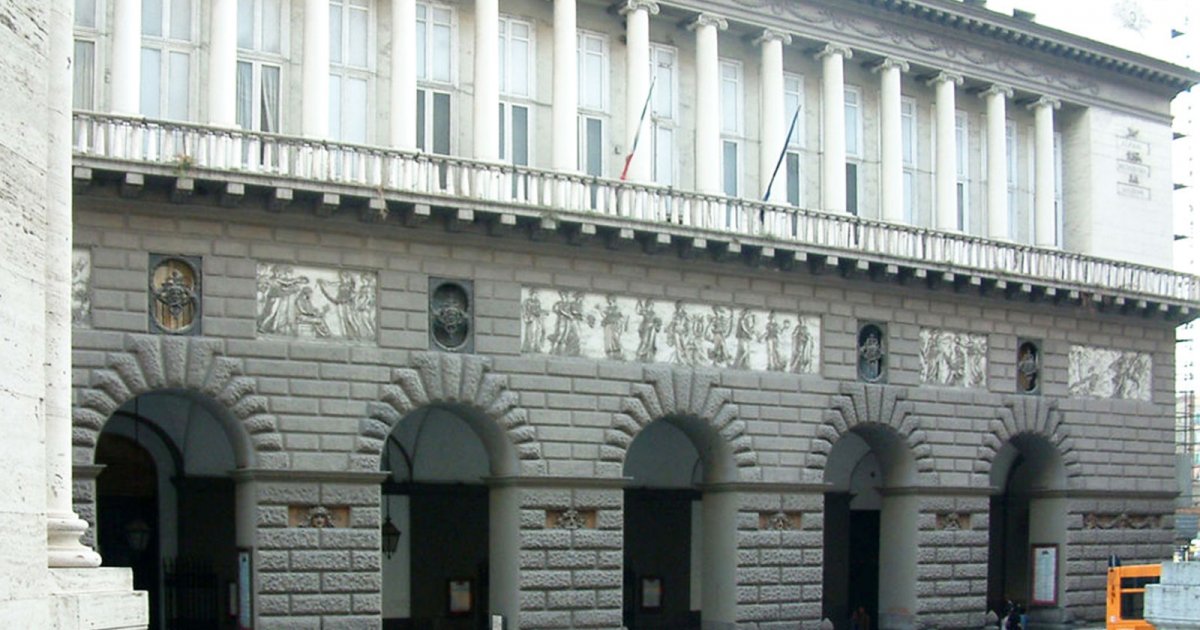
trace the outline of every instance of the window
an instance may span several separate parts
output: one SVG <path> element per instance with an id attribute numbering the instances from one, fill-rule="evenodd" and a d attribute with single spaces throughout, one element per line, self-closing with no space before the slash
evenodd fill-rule
<path id="1" fill-rule="evenodd" d="M 801 151 L 805 145 L 805 123 L 802 107 L 805 100 L 803 77 L 792 74 L 784 74 L 784 115 L 791 131 L 783 166 L 787 175 L 787 203 L 794 206 L 803 206 L 803 192 L 801 168 Z M 795 127 L 790 128 L 795 117 Z M 767 167 L 774 168 L 774 164 Z"/>
<path id="2" fill-rule="evenodd" d="M 1063 247 L 1064 221 L 1063 188 L 1063 147 L 1062 136 L 1060 132 L 1054 132 L 1053 136 L 1054 184 L 1054 204 L 1056 233 L 1054 242 L 1057 247 Z"/>
<path id="3" fill-rule="evenodd" d="M 73 108 L 87 110 L 95 110 L 97 63 L 96 52 L 99 35 L 97 28 L 98 0 L 75 0 L 74 27 L 73 78 Z"/>
<path id="4" fill-rule="evenodd" d="M 425 89 L 417 89 L 417 145 L 420 150 L 442 155 L 449 155 L 451 151 L 451 98 L 450 93 Z"/>
<path id="5" fill-rule="evenodd" d="M 597 177 L 604 176 L 604 164 L 607 110 L 608 102 L 608 42 L 606 36 L 596 33 L 580 31 L 578 37 L 577 57 L 579 74 L 578 79 L 580 119 L 579 128 L 579 168 L 586 174 Z"/>
<path id="6" fill-rule="evenodd" d="M 236 97 L 236 122 L 242 128 L 266 132 L 279 132 L 281 128 L 280 106 L 281 100 L 281 76 L 283 61 L 283 0 L 238 0 L 238 51 Z"/>
<path id="7" fill-rule="evenodd" d="M 858 215 L 858 163 L 862 158 L 862 140 L 861 91 L 856 87 L 846 87 L 844 93 L 845 129 L 845 145 L 846 155 L 848 159 L 846 165 L 846 208 L 849 214 Z"/>
<path id="8" fill-rule="evenodd" d="M 654 81 L 654 92 L 651 115 L 653 178 L 656 183 L 665 186 L 676 185 L 676 161 L 675 132 L 678 124 L 677 97 L 678 58 L 676 49 L 665 46 L 652 44 L 650 48 L 650 75 Z"/>
<path id="9" fill-rule="evenodd" d="M 369 48 L 369 0 L 330 0 L 330 69 L 329 92 L 329 130 L 332 138 L 346 142 L 363 143 L 367 141 L 368 112 Z"/>
<path id="10" fill-rule="evenodd" d="M 193 49 L 193 8 L 191 0 L 142 0 L 142 33 L 140 113 L 149 118 L 163 118 L 175 120 L 186 120 L 190 118 L 191 64 Z"/>
<path id="11" fill-rule="evenodd" d="M 955 119 L 956 182 L 957 229 L 961 231 L 969 231 L 969 158 L 968 154 L 969 136 L 968 118 L 966 112 L 956 110 Z"/>
<path id="12" fill-rule="evenodd" d="M 499 20 L 500 92 L 505 99 L 499 106 L 499 158 L 519 165 L 530 165 L 530 107 L 526 100 L 533 95 L 532 81 L 533 45 L 533 28 L 529 22 L 507 16 L 501 16 Z"/>
<path id="13" fill-rule="evenodd" d="M 720 65 L 721 90 L 720 99 L 721 133 L 722 137 L 721 150 L 721 157 L 723 188 L 725 194 L 734 198 L 740 194 L 741 154 L 741 140 L 743 132 L 743 114 L 742 67 L 739 62 L 728 60 L 721 60 Z M 706 155 L 698 158 L 705 159 Z"/>
<path id="14" fill-rule="evenodd" d="M 417 45 L 417 76 L 420 81 L 443 83 L 452 83 L 452 57 L 453 13 L 449 8 L 426 4 L 419 2 L 416 6 L 417 25 L 416 29 Z"/>
<path id="15" fill-rule="evenodd" d="M 1017 197 L 1018 187 L 1017 132 L 1015 122 L 1006 120 L 1006 148 L 1007 170 L 1007 198 L 1010 238 L 1016 239 L 1016 232 L 1018 225 L 1018 210 Z"/>
<path id="16" fill-rule="evenodd" d="M 902 144 L 901 148 L 903 169 L 902 179 L 903 195 L 903 211 L 905 221 L 910 224 L 917 224 L 916 207 L 917 137 L 917 109 L 915 101 L 910 98 L 901 98 L 901 136 Z"/>

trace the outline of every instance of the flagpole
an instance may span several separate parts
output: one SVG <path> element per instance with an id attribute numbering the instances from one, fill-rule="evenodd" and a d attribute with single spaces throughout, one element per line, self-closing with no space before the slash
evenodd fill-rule
<path id="1" fill-rule="evenodd" d="M 790 125 L 789 130 L 771 177 L 763 197 L 764 202 L 769 200 L 772 189 L 778 173 L 784 160 L 798 121 L 801 106 L 797 105 Z"/>
<path id="2" fill-rule="evenodd" d="M 655 75 L 651 81 L 648 92 L 639 120 L 638 127 L 635 133 L 629 153 L 626 157 L 623 169 L 620 176 L 620 181 L 625 181 L 640 140 L 640 136 L 646 120 L 649 111 L 653 96 L 654 89 L 657 77 Z"/>

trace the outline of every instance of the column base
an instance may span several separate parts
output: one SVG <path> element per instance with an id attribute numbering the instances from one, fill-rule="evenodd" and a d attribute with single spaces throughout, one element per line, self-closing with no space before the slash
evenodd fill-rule
<path id="1" fill-rule="evenodd" d="M 1046 608 L 1035 608 L 1027 611 L 1027 630 L 1066 630 L 1075 628 L 1074 618 L 1072 614 L 1063 607 L 1048 607 Z"/>
<path id="2" fill-rule="evenodd" d="M 73 513 L 67 514 L 47 515 L 47 546 L 48 566 L 52 568 L 93 568 L 101 566 L 101 557 L 94 550 L 82 544 L 79 539 L 88 530 L 88 523 L 80 519 Z"/>
<path id="3" fill-rule="evenodd" d="M 139 630 L 148 626 L 148 600 L 146 592 L 132 590 L 132 570 L 125 568 L 61 568 L 50 570 L 52 625 L 56 630 L 81 630 L 85 628 L 97 630 Z"/>

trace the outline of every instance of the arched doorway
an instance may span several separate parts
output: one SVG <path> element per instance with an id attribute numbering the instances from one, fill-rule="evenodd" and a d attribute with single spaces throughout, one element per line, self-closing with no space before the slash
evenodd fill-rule
<path id="1" fill-rule="evenodd" d="M 883 425 L 859 425 L 839 438 L 830 452 L 825 469 L 824 549 L 822 614 L 840 630 L 850 627 L 850 616 L 860 610 L 870 617 L 871 628 L 911 627 L 916 607 L 917 497 L 906 490 L 915 483 L 915 464 L 904 440 L 893 430 Z"/>
<path id="2" fill-rule="evenodd" d="M 1006 442 L 994 457 L 989 479 L 993 492 L 990 498 L 988 564 L 988 608 L 1002 617 L 1010 600 L 1029 611 L 1031 619 L 1042 618 L 1053 621 L 1060 617 L 1064 561 L 1062 552 L 1066 534 L 1067 501 L 1062 492 L 1066 487 L 1066 470 L 1058 450 L 1043 436 L 1031 433 L 1021 433 Z M 1036 607 L 1034 599 L 1046 600 L 1049 593 L 1036 593 L 1033 578 L 1034 549 L 1053 545 L 1057 549 L 1052 588 L 1055 605 Z"/>
<path id="3" fill-rule="evenodd" d="M 487 629 L 491 614 L 505 615 L 513 626 L 518 609 L 519 506 L 514 489 L 503 484 L 502 480 L 515 474 L 517 461 L 513 446 L 501 428 L 472 409 L 429 404 L 408 414 L 393 427 L 384 445 L 380 468 L 389 474 L 383 484 L 381 505 L 384 522 L 389 522 L 401 533 L 397 549 L 382 559 L 383 589 L 382 614 L 384 628 L 467 630 Z"/>
<path id="4" fill-rule="evenodd" d="M 733 624 L 736 620 L 736 494 L 711 486 L 733 480 L 735 467 L 726 441 L 697 417 L 669 417 L 649 423 L 636 436 L 625 455 L 624 475 L 631 480 L 625 494 L 624 525 L 624 578 L 623 623 L 630 630 L 701 628 L 701 624 Z"/>
<path id="5" fill-rule="evenodd" d="M 158 391 L 137 396 L 118 408 L 105 424 L 97 442 L 94 462 L 103 467 L 96 481 L 97 545 L 106 565 L 131 567 L 134 573 L 135 587 L 149 592 L 151 628 L 236 628 L 230 585 L 237 584 L 238 520 L 236 516 L 236 485 L 230 473 L 243 464 L 234 445 L 244 440 L 241 430 L 216 405 L 186 391 Z"/>

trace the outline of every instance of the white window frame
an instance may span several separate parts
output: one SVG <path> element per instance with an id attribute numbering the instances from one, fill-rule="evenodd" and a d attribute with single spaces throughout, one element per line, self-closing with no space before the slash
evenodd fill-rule
<path id="1" fill-rule="evenodd" d="M 1010 236 L 1015 242 L 1019 216 L 1018 207 L 1019 162 L 1018 157 L 1019 137 L 1016 123 L 1009 118 L 1005 121 L 1007 174 L 1007 192 L 1006 196 L 1008 207 L 1008 215 Z"/>
<path id="2" fill-rule="evenodd" d="M 608 172 L 607 148 L 609 144 L 610 124 L 609 126 L 611 53 L 608 34 L 578 28 L 577 35 L 577 67 L 580 93 L 578 95 L 578 167 L 581 172 L 587 173 L 588 146 L 587 141 L 587 121 L 591 119 L 598 120 L 601 126 L 600 141 L 600 177 L 606 176 Z M 590 40 L 600 43 L 601 66 L 600 89 L 600 108 L 585 104 L 582 93 L 583 86 L 588 79 L 584 71 L 583 54 L 593 54 L 585 52 L 585 42 Z"/>
<path id="3" fill-rule="evenodd" d="M 373 137 L 375 125 L 374 117 L 375 31 L 374 3 L 369 0 L 328 0 L 331 13 L 337 4 L 343 12 L 341 20 L 341 50 L 335 51 L 331 48 L 329 69 L 330 75 L 330 134 L 334 139 L 354 142 L 369 143 Z M 363 137 L 359 139 L 347 139 L 343 130 L 350 119 L 345 106 L 346 102 L 344 87 L 348 81 L 360 81 L 364 83 L 363 122 Z M 349 15 L 354 11 L 365 12 L 366 37 L 364 65 L 357 65 L 349 59 L 353 37 Z M 332 83 L 336 78 L 342 86 L 341 101 L 336 111 L 341 113 L 341 119 L 335 124 L 332 118 L 335 112 L 332 100 L 334 96 Z M 342 61 L 335 61 L 335 55 L 340 57 Z"/>
<path id="4" fill-rule="evenodd" d="M 158 109 L 158 119 L 172 119 L 170 112 L 170 101 L 171 61 L 172 55 L 187 55 L 188 69 L 184 82 L 187 88 L 186 115 L 180 120 L 191 121 L 195 119 L 198 80 L 197 61 L 199 49 L 198 40 L 200 21 L 200 0 L 188 0 L 189 22 L 189 32 L 186 40 L 172 37 L 170 30 L 171 22 L 172 0 L 162 0 L 162 21 L 159 35 L 145 35 L 145 22 L 140 37 L 139 55 L 146 50 L 156 50 L 160 54 Z M 139 111 L 142 99 L 139 92 Z M 102 15 L 98 15 L 97 20 L 103 20 Z M 147 68 L 142 67 L 142 73 L 145 74 Z"/>
<path id="5" fill-rule="evenodd" d="M 424 121 L 418 119 L 417 124 L 423 123 L 423 129 L 418 130 L 418 139 L 424 138 L 423 147 L 419 146 L 418 149 L 426 153 L 435 154 L 432 145 L 435 130 L 434 119 L 435 94 L 441 94 L 447 96 L 448 109 L 447 118 L 449 122 L 448 155 L 454 155 L 457 150 L 457 140 L 454 130 L 455 101 L 454 94 L 443 85 L 434 84 L 427 86 L 419 84 L 415 98 L 423 100 Z"/>
<path id="6" fill-rule="evenodd" d="M 1064 150 L 1062 133 L 1054 130 L 1053 135 L 1054 187 L 1054 199 L 1055 221 L 1056 226 L 1055 245 L 1061 248 L 1064 244 L 1064 227 L 1065 217 L 1063 172 L 1064 168 L 1063 151 Z"/>
<path id="7" fill-rule="evenodd" d="M 905 222 L 914 226 L 917 222 L 917 178 L 919 149 L 918 134 L 919 127 L 918 114 L 919 109 L 914 98 L 901 96 L 901 153 L 903 170 L 902 175 L 902 193 L 904 197 L 902 203 Z"/>
<path id="8" fill-rule="evenodd" d="M 81 11 L 76 10 L 73 23 L 72 78 L 73 86 L 79 84 L 80 72 L 83 67 L 75 50 L 81 43 L 91 46 L 91 74 L 88 83 L 90 88 L 86 95 L 87 100 L 81 104 L 79 100 L 81 95 L 77 89 L 73 93 L 72 107 L 76 109 L 96 111 L 100 110 L 100 88 L 102 81 L 96 79 L 103 78 L 100 53 L 103 48 L 103 34 L 101 26 L 104 22 L 105 14 L 104 0 L 92 0 L 94 13 L 90 24 L 80 24 Z M 77 10 L 79 0 L 75 1 Z"/>
<path id="9" fill-rule="evenodd" d="M 537 57 L 536 40 L 536 30 L 534 22 L 514 15 L 500 14 L 498 29 L 501 54 L 497 64 L 500 69 L 499 90 L 501 97 L 513 100 L 530 100 L 537 94 L 536 83 L 536 61 Z M 514 40 L 519 39 L 513 33 L 512 25 L 520 25 L 525 27 L 529 35 L 526 41 L 528 45 L 528 51 L 525 61 L 525 74 L 527 78 L 527 84 L 524 92 L 514 91 L 509 80 L 513 75 L 512 71 L 513 67 L 508 51 L 512 49 L 509 43 Z"/>
<path id="10" fill-rule="evenodd" d="M 416 6 L 418 41 L 420 41 L 420 31 L 424 29 L 425 50 L 417 53 L 423 52 L 426 66 L 417 65 L 418 84 L 427 87 L 444 91 L 449 86 L 457 85 L 458 75 L 457 50 L 458 52 L 458 17 L 454 7 L 439 3 L 419 2 Z M 433 41 L 431 25 L 446 25 L 449 31 L 449 49 L 444 53 L 448 56 L 447 65 L 448 78 L 430 78 L 431 60 L 435 58 L 437 51 Z M 446 12 L 447 21 L 433 21 L 437 12 Z M 419 16 L 423 10 L 426 16 L 424 20 Z"/>
<path id="11" fill-rule="evenodd" d="M 804 164 L 804 150 L 807 144 L 805 119 L 806 115 L 806 95 L 803 75 L 791 73 L 784 73 L 784 105 L 785 125 L 790 126 L 798 104 L 800 110 L 795 129 L 787 147 L 781 169 L 787 173 L 787 182 L 790 189 L 784 192 L 788 202 L 798 207 L 805 207 Z M 791 186 L 795 186 L 795 199 L 791 198 Z M 791 167 L 794 158 L 795 168 Z M 766 168 L 775 168 L 773 164 Z"/>
<path id="12" fill-rule="evenodd" d="M 970 217 L 970 194 L 971 190 L 970 165 L 970 118 L 968 112 L 961 110 L 955 110 L 955 146 L 956 168 L 956 207 L 958 222 L 958 229 L 965 233 L 970 233 L 971 224 Z"/>
<path id="13" fill-rule="evenodd" d="M 664 44 L 650 43 L 650 78 L 658 77 L 659 68 L 670 67 L 670 80 L 665 82 L 655 80 L 654 86 L 655 95 L 650 114 L 650 136 L 652 175 L 655 182 L 661 185 L 676 186 L 679 181 L 678 139 L 679 113 L 679 78 L 680 62 L 678 49 Z M 658 108 L 658 95 L 661 90 L 669 90 L 671 101 L 668 111 L 663 111 Z M 670 134 L 670 155 L 664 157 L 660 155 L 660 134 Z M 660 173 L 660 164 L 665 160 L 671 172 L 665 177 Z M 670 63 L 665 65 L 662 58 L 670 55 Z"/>
<path id="14" fill-rule="evenodd" d="M 852 122 L 851 116 L 847 115 L 843 118 L 847 135 L 853 129 L 856 141 L 852 144 L 848 136 L 845 142 L 845 150 L 847 159 L 857 162 L 862 160 L 864 151 L 863 142 L 863 105 L 861 88 L 848 84 L 844 88 L 844 107 L 848 115 L 850 108 L 856 112 Z"/>
<path id="15" fill-rule="evenodd" d="M 287 82 L 285 73 L 289 39 L 290 9 L 288 0 L 278 0 L 280 15 L 275 17 L 279 24 L 279 50 L 274 52 L 263 48 L 263 27 L 272 17 L 264 14 L 265 9 L 263 0 L 239 0 L 239 18 L 241 2 L 251 2 L 253 6 L 252 44 L 250 48 L 242 47 L 239 42 L 237 57 L 237 64 L 249 64 L 251 68 L 251 124 L 245 128 L 256 131 L 267 131 L 278 133 L 282 131 L 287 109 L 284 105 Z M 276 129 L 267 130 L 262 128 L 262 102 L 263 71 L 268 67 L 278 70 L 279 79 L 278 110 L 275 122 Z"/>
<path id="16" fill-rule="evenodd" d="M 514 155 L 513 114 L 514 108 L 523 108 L 526 112 L 526 127 L 527 161 L 518 165 L 523 166 L 531 166 L 535 164 L 534 151 L 535 146 L 534 137 L 534 109 L 530 103 L 522 101 L 515 101 L 503 98 L 500 103 L 500 111 L 497 116 L 503 116 L 499 152 L 499 157 L 501 161 L 515 164 Z"/>
<path id="17" fill-rule="evenodd" d="M 746 168 L 744 133 L 745 125 L 745 108 L 744 103 L 745 77 L 742 63 L 738 60 L 722 58 L 719 62 L 719 72 L 720 86 L 718 108 L 721 131 L 721 142 L 719 154 L 722 190 L 728 197 L 740 197 L 744 191 L 744 175 Z M 735 190 L 730 192 L 726 187 L 727 177 L 725 159 L 726 146 L 730 144 L 734 146 L 738 163 L 734 173 L 733 183 Z M 733 105 L 735 109 L 733 117 L 733 129 L 727 128 L 725 124 L 728 104 L 724 97 L 726 85 L 731 79 L 727 77 L 726 71 L 733 71 L 734 94 Z M 705 159 L 702 155 L 697 159 Z"/>

